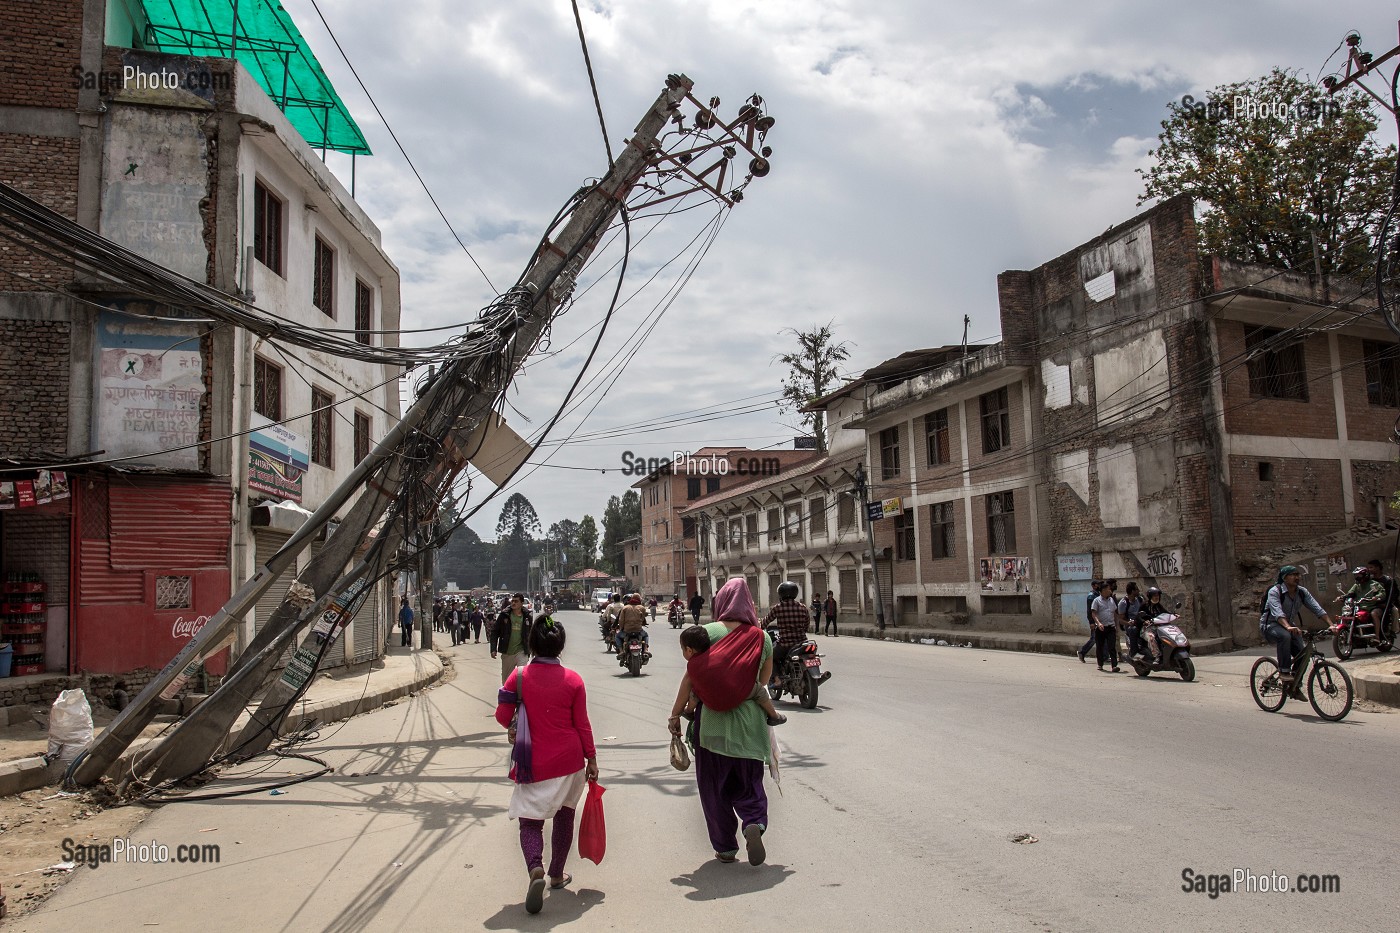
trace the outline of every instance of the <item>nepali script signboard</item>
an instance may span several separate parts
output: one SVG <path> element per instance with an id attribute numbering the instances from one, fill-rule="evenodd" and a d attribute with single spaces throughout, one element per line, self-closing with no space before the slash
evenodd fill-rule
<path id="1" fill-rule="evenodd" d="M 150 320 L 112 312 L 101 312 L 98 320 L 96 377 L 98 384 L 94 416 L 98 435 L 97 446 L 107 458 L 125 458 L 124 462 L 180 469 L 199 469 L 198 448 L 201 401 L 204 393 L 199 329 L 193 324 Z"/>
<path id="2" fill-rule="evenodd" d="M 249 442 L 249 488 L 298 503 L 302 501 L 302 479 L 309 466 L 308 449 L 303 436 L 254 412 Z"/>

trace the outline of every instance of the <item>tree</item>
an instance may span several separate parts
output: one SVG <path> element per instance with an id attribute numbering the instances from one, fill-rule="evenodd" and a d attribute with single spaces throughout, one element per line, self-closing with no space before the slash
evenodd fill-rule
<path id="1" fill-rule="evenodd" d="M 1396 147 L 1379 147 L 1372 136 L 1378 124 L 1369 100 L 1353 87 L 1330 97 L 1323 89 L 1298 79 L 1294 73 L 1276 69 L 1261 78 L 1216 87 L 1200 102 L 1189 95 L 1169 104 L 1151 169 L 1139 170 L 1146 184 L 1139 202 L 1185 194 L 1203 204 L 1198 227 L 1202 251 L 1239 261 L 1312 271 L 1314 260 L 1312 238 L 1315 234 L 1322 272 L 1361 276 L 1373 268 L 1373 235 L 1389 203 Z"/>
<path id="2" fill-rule="evenodd" d="M 532 554 L 534 539 L 541 529 L 537 513 L 527 498 L 522 493 L 514 493 L 507 499 L 499 518 L 496 529 L 496 582 L 512 588 L 524 588 L 528 577 L 528 563 Z"/>
<path id="3" fill-rule="evenodd" d="M 794 352 L 781 354 L 776 358 L 790 368 L 783 384 L 782 400 L 777 403 L 781 411 L 798 413 L 800 425 L 810 429 L 815 436 L 818 451 L 827 451 L 824 411 L 802 411 L 805 405 L 835 389 L 839 378 L 836 365 L 849 358 L 848 344 L 833 342 L 830 323 L 809 331 L 800 331 L 794 328 L 788 328 L 781 332 L 795 336 L 799 345 Z"/>
<path id="4" fill-rule="evenodd" d="M 634 489 L 628 489 L 621 498 L 615 495 L 610 498 L 603 516 L 604 531 L 602 545 L 601 566 L 616 575 L 621 575 L 625 569 L 620 542 L 630 537 L 641 534 L 641 509 L 639 493 Z"/>
<path id="5" fill-rule="evenodd" d="M 490 581 L 492 569 L 493 545 L 482 541 L 477 533 L 467 526 L 463 525 L 456 528 L 438 552 L 437 582 L 441 585 L 446 582 L 453 582 L 465 588 L 487 585 Z"/>
<path id="6" fill-rule="evenodd" d="M 579 525 L 578 537 L 579 565 L 574 568 L 575 571 L 591 567 L 595 561 L 599 540 L 599 534 L 597 524 L 591 515 L 585 515 Z"/>

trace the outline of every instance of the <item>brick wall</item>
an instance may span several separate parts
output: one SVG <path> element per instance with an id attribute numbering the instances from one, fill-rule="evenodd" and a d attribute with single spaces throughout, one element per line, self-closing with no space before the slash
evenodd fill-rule
<path id="1" fill-rule="evenodd" d="M 927 583 L 947 584 L 968 582 L 966 545 L 965 541 L 966 525 L 964 499 L 952 501 L 953 519 L 954 552 L 952 557 L 932 558 L 932 506 L 924 506 L 918 510 L 919 534 L 923 544 L 919 556 L 923 580 Z"/>
<path id="2" fill-rule="evenodd" d="M 1031 467 L 1024 411 L 1024 382 L 1017 382 L 1006 386 L 1011 443 L 999 450 L 984 454 L 980 396 L 965 401 L 967 416 L 970 478 L 973 483 L 989 482 L 1023 473 Z"/>
<path id="3" fill-rule="evenodd" d="M 0 180 L 39 202 L 71 219 L 76 217 L 78 162 L 79 145 L 76 139 L 46 138 L 0 132 Z M 70 269 L 56 264 L 9 240 L 0 242 L 0 291 L 27 291 L 46 288 L 55 283 L 67 284 L 73 278 Z M 28 279 L 39 280 L 37 285 Z"/>
<path id="4" fill-rule="evenodd" d="M 6 386 L 7 397 L 0 409 L 0 457 L 40 459 L 39 451 L 66 452 L 68 443 L 68 396 L 69 390 L 70 324 L 66 322 L 32 321 L 0 319 L 0 383 Z M 0 296 L 0 309 L 5 305 Z"/>
<path id="5" fill-rule="evenodd" d="M 1350 440 L 1389 441 L 1396 426 L 1396 420 L 1400 415 L 1400 409 L 1370 404 L 1366 389 L 1366 373 L 1363 358 L 1363 342 L 1361 338 L 1338 335 L 1338 350 L 1348 436 Z M 1389 344 L 1388 340 L 1378 342 Z"/>
<path id="6" fill-rule="evenodd" d="M 1374 461 L 1352 460 L 1352 468 L 1354 505 L 1356 517 L 1376 521 L 1375 500 L 1382 497 L 1387 500 L 1387 511 L 1392 521 L 1400 517 L 1400 511 L 1393 506 L 1394 497 L 1400 489 L 1400 465 L 1393 461 Z"/>
<path id="7" fill-rule="evenodd" d="M 1334 460 L 1292 459 L 1271 459 L 1274 480 L 1261 482 L 1256 457 L 1230 457 L 1230 467 L 1235 548 L 1238 555 L 1247 555 L 1294 545 L 1300 540 L 1318 537 L 1345 528 L 1342 500 L 1340 464 Z"/>
<path id="8" fill-rule="evenodd" d="M 1243 364 L 1246 325 L 1236 321 L 1220 321 L 1215 325 L 1223 369 L 1222 376 L 1226 431 L 1237 434 L 1282 435 L 1311 438 L 1333 438 L 1337 437 L 1330 354 L 1326 335 L 1311 336 L 1303 344 L 1308 400 L 1302 401 L 1251 397 L 1247 366 Z"/>
<path id="9" fill-rule="evenodd" d="M 52 107 L 71 110 L 77 107 L 78 92 L 74 85 L 73 68 L 80 63 L 83 1 L 76 0 L 0 0 L 0 88 L 0 104 Z"/>
<path id="10" fill-rule="evenodd" d="M 948 452 L 952 462 L 932 465 L 928 464 L 928 446 L 925 416 L 941 409 L 934 409 L 913 419 L 913 434 L 910 445 L 914 474 L 918 479 L 922 492 L 959 487 L 962 483 L 961 438 L 962 434 L 959 413 L 961 402 L 946 406 L 948 429 Z M 972 437 L 981 437 L 974 432 Z"/>

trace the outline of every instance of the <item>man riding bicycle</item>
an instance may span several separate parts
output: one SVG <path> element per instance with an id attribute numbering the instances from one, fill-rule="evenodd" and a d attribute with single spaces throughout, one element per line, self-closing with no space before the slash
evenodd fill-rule
<path id="1" fill-rule="evenodd" d="M 1299 695 L 1294 682 L 1293 661 L 1295 655 L 1303 651 L 1304 643 L 1299 622 L 1301 608 L 1305 605 L 1329 627 L 1333 624 L 1330 617 L 1308 590 L 1299 585 L 1300 571 L 1295 565 L 1281 566 L 1276 582 L 1268 591 L 1265 610 L 1260 619 L 1260 632 L 1264 639 L 1275 644 L 1280 675 L 1285 688 L 1295 696 Z"/>

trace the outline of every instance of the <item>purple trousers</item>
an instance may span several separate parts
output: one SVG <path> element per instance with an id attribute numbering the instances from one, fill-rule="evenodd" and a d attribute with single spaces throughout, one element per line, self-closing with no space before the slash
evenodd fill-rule
<path id="1" fill-rule="evenodd" d="M 698 791 L 712 848 L 717 853 L 733 853 L 739 849 L 737 834 L 740 825 L 758 824 L 766 829 L 768 823 L 767 800 L 763 784 L 764 763 L 753 759 L 733 758 L 708 751 L 697 742 L 695 746 L 695 763 Z"/>

